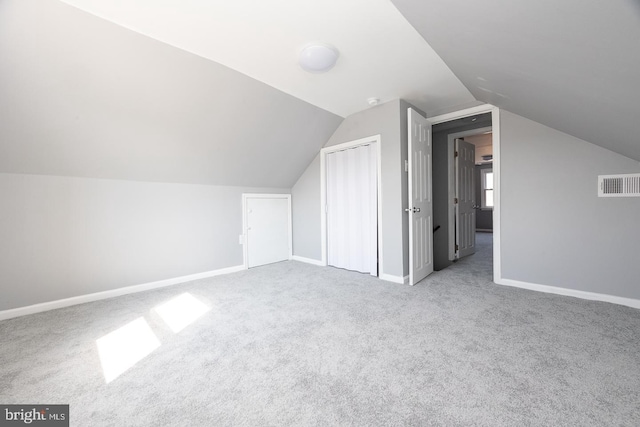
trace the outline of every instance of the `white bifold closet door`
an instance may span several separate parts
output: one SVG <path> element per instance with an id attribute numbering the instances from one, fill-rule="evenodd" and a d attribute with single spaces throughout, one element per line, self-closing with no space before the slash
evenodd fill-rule
<path id="1" fill-rule="evenodd" d="M 376 276 L 378 275 L 377 183 L 377 164 L 375 144 L 368 144 L 326 154 L 327 198 L 327 259 L 328 265 L 370 274 Z"/>

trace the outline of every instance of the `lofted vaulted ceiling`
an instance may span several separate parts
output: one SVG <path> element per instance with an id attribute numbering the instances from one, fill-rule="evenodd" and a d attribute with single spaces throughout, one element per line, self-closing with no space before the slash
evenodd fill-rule
<path id="1" fill-rule="evenodd" d="M 360 111 L 368 107 L 366 100 L 371 97 L 379 98 L 381 102 L 402 98 L 427 111 L 473 102 L 474 98 L 416 30 L 411 26 L 389 0 L 151 0 L 61 0 L 69 4 L 140 33 L 229 67 L 285 92 L 343 117 Z M 320 75 L 307 73 L 300 68 L 297 61 L 299 51 L 309 42 L 324 42 L 334 45 L 340 52 L 339 60 L 330 73 Z"/>
<path id="2" fill-rule="evenodd" d="M 55 175 L 181 183 L 290 188 L 341 122 L 342 118 L 229 68 L 131 31 L 60 2 L 33 0 L 0 0 L 0 172 Z"/>
<path id="3" fill-rule="evenodd" d="M 498 106 L 561 131 L 640 161 L 640 140 L 637 125 L 640 111 L 640 0 L 544 0 L 526 1 L 484 0 L 391 0 L 478 100 Z"/>
<path id="4" fill-rule="evenodd" d="M 430 114 L 479 101 L 490 103 L 629 157 L 640 160 L 640 143 L 635 123 L 640 114 L 640 85 L 636 81 L 640 66 L 640 0 L 541 0 L 535 1 L 475 0 L 272 0 L 240 0 L 233 2 L 218 0 L 126 0 L 105 2 L 100 0 L 62 0 L 89 12 L 172 45 L 228 66 L 292 95 L 343 117 L 365 108 L 365 98 L 378 96 L 382 101 L 401 97 Z M 297 50 L 313 39 L 333 43 L 343 54 L 332 73 L 318 76 L 302 72 L 295 62 Z"/>
<path id="5" fill-rule="evenodd" d="M 111 0 L 0 0 L 0 172 L 32 173 L 226 185 L 291 187 L 345 116 L 367 108 L 366 98 L 404 99 L 431 114 L 486 102 L 640 161 L 640 145 L 635 123 L 640 115 L 636 77 L 640 72 L 640 6 L 638 0 L 489 1 L 457 0 Z M 306 74 L 296 63 L 299 49 L 312 40 L 333 44 L 341 53 L 336 67 L 327 74 Z"/>

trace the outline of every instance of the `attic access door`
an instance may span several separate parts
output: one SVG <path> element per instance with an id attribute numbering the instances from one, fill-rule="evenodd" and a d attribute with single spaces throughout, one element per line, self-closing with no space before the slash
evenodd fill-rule
<path id="1" fill-rule="evenodd" d="M 475 179 L 475 146 L 461 138 L 455 138 L 455 185 L 456 190 L 455 203 L 456 226 L 455 233 L 455 250 L 456 258 L 461 258 L 475 253 L 476 249 L 476 238 Z"/>
<path id="2" fill-rule="evenodd" d="M 250 268 L 291 259 L 292 239 L 291 214 L 291 196 L 287 194 L 243 194 L 244 253 L 244 263 L 246 268 Z"/>

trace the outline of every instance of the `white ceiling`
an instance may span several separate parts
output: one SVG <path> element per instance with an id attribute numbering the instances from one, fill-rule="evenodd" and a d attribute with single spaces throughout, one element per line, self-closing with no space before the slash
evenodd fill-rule
<path id="1" fill-rule="evenodd" d="M 146 181 L 290 189 L 342 121 L 340 117 L 224 66 L 116 25 L 61 2 L 36 0 L 0 0 L 0 172 L 55 175 Z"/>
<path id="2" fill-rule="evenodd" d="M 492 133 L 490 132 L 488 133 L 482 133 L 474 135 L 466 136 L 464 138 L 465 141 L 471 143 L 477 147 L 481 147 L 492 146 Z"/>
<path id="3" fill-rule="evenodd" d="M 319 107 L 344 117 L 368 107 L 366 99 L 377 96 L 382 102 L 402 98 L 427 112 L 473 103 L 475 98 L 389 0 L 141 0 L 60 0 L 80 9 L 173 46 L 217 62 Z M 316 41 L 332 44 L 341 52 L 336 68 L 325 74 L 311 74 L 303 71 L 297 63 L 298 52 L 305 44 Z"/>

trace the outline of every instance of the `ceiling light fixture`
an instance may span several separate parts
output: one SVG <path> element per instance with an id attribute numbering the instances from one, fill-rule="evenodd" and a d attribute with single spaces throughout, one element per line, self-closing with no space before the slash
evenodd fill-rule
<path id="1" fill-rule="evenodd" d="M 379 98 L 371 97 L 372 98 L 368 98 L 367 101 L 370 106 L 375 106 L 379 104 L 380 100 Z"/>
<path id="2" fill-rule="evenodd" d="M 299 65 L 305 70 L 312 73 L 321 73 L 326 72 L 333 68 L 339 56 L 339 52 L 333 46 L 323 43 L 310 43 L 301 50 L 299 56 Z"/>

